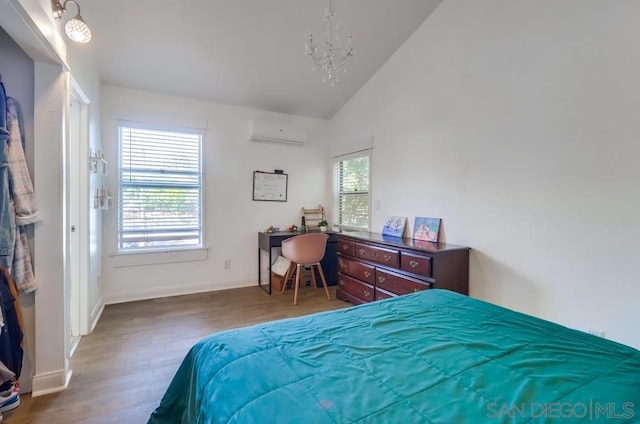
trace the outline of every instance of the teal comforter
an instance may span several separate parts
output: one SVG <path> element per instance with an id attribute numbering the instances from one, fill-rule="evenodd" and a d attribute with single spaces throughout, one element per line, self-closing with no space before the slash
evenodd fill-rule
<path id="1" fill-rule="evenodd" d="M 640 352 L 629 347 L 448 291 L 429 290 L 410 295 L 376 302 L 356 307 L 226 331 L 209 336 L 196 344 L 185 358 L 149 423 L 433 423 L 606 422 L 611 423 L 640 422 Z"/>

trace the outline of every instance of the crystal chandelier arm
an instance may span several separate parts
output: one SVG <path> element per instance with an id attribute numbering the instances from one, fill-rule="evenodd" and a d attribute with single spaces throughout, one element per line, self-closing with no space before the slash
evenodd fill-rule
<path id="1" fill-rule="evenodd" d="M 315 68 L 320 69 L 324 74 L 323 81 L 330 81 L 332 85 L 339 81 L 339 73 L 345 71 L 344 66 L 347 60 L 355 54 L 355 51 L 351 45 L 352 36 L 348 33 L 347 46 L 343 50 L 340 46 L 340 38 L 339 25 L 334 21 L 336 14 L 332 6 L 331 0 L 329 0 L 329 8 L 325 10 L 325 15 L 323 20 L 324 28 L 319 47 L 314 42 L 312 32 L 309 33 L 308 40 L 305 46 L 305 54 L 310 58 Z"/>

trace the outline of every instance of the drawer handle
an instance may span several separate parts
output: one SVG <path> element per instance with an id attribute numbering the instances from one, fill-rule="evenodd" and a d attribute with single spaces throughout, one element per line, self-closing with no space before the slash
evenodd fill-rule
<path id="1" fill-rule="evenodd" d="M 349 250 L 349 246 L 345 244 L 345 245 L 342 246 L 342 249 L 346 251 L 347 250 Z"/>
<path id="2" fill-rule="evenodd" d="M 364 271 L 364 276 L 368 278 L 369 277 L 371 276 L 371 273 L 368 271 Z"/>
<path id="3" fill-rule="evenodd" d="M 371 253 L 371 257 L 375 257 L 376 256 L 376 252 L 372 251 L 369 253 Z"/>
<path id="4" fill-rule="evenodd" d="M 339 280 L 339 285 L 344 286 L 345 284 L 346 283 L 342 280 Z"/>
<path id="5" fill-rule="evenodd" d="M 414 288 L 414 292 L 417 292 L 422 290 L 418 288 Z"/>
<path id="6" fill-rule="evenodd" d="M 378 282 L 381 284 L 383 284 L 385 282 L 386 278 L 384 276 L 380 275 L 378 278 Z"/>
<path id="7" fill-rule="evenodd" d="M 364 290 L 363 293 L 363 294 L 365 298 L 369 298 L 371 296 L 371 292 L 367 291 L 368 290 Z"/>
<path id="8" fill-rule="evenodd" d="M 392 256 L 390 255 L 384 255 L 384 259 L 386 262 L 390 262 L 392 258 Z"/>
<path id="9" fill-rule="evenodd" d="M 411 259 L 409 263 L 412 268 L 414 268 L 418 267 L 420 263 L 419 261 L 412 260 Z"/>
<path id="10" fill-rule="evenodd" d="M 358 251 L 360 255 L 364 255 L 365 251 L 365 249 L 360 248 Z"/>

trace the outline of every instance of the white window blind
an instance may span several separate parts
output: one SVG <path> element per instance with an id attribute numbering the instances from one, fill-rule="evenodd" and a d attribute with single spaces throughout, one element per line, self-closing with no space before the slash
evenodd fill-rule
<path id="1" fill-rule="evenodd" d="M 369 165 L 370 159 L 369 149 L 355 154 L 336 158 L 334 165 L 334 221 L 342 228 L 369 230 L 369 203 L 370 169 Z"/>
<path id="2" fill-rule="evenodd" d="M 172 132 L 121 126 L 119 132 L 120 161 L 119 168 L 119 247 L 121 251 L 190 247 L 202 246 L 202 135 L 195 133 Z"/>

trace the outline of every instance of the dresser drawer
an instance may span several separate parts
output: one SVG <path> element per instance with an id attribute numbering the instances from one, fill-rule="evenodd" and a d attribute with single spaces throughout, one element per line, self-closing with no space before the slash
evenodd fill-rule
<path id="1" fill-rule="evenodd" d="M 432 258 L 429 256 L 419 255 L 406 252 L 402 252 L 400 262 L 400 269 L 407 272 L 427 277 L 432 277 Z"/>
<path id="2" fill-rule="evenodd" d="M 377 269 L 376 270 L 376 287 L 399 295 L 409 294 L 417 291 L 426 290 L 431 288 L 431 283 L 422 281 L 401 275 Z"/>
<path id="3" fill-rule="evenodd" d="M 340 274 L 338 276 L 338 287 L 343 291 L 364 301 L 370 302 L 374 300 L 374 288 L 373 286 L 359 281 L 346 275 Z"/>
<path id="4" fill-rule="evenodd" d="M 390 249 L 359 243 L 355 243 L 355 257 L 382 264 L 389 267 L 398 268 L 399 266 L 399 252 L 396 250 Z"/>
<path id="5" fill-rule="evenodd" d="M 361 304 L 368 303 L 363 300 L 348 293 L 338 288 L 337 290 L 336 288 L 336 299 L 351 303 L 353 305 L 357 305 Z"/>
<path id="6" fill-rule="evenodd" d="M 375 298 L 376 300 L 380 300 L 395 297 L 399 296 L 398 295 L 388 291 L 376 287 L 375 290 Z"/>
<path id="7" fill-rule="evenodd" d="M 354 242 L 349 240 L 339 239 L 338 242 L 337 252 L 343 255 L 354 257 L 355 256 L 354 251 Z"/>
<path id="8" fill-rule="evenodd" d="M 343 273 L 356 278 L 370 284 L 375 284 L 375 274 L 374 267 L 370 265 L 343 257 L 338 257 L 339 272 Z"/>

